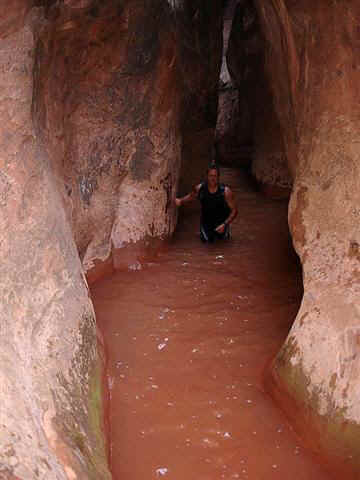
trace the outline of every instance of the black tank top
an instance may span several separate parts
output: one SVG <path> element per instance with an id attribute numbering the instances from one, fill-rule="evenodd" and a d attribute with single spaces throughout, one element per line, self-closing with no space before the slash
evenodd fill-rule
<path id="1" fill-rule="evenodd" d="M 201 220 L 202 224 L 210 227 L 215 228 L 224 222 L 228 217 L 231 211 L 226 201 L 225 196 L 225 184 L 219 184 L 217 191 L 213 193 L 209 192 L 207 183 L 203 182 L 199 190 L 198 197 L 200 201 L 201 205 Z"/>

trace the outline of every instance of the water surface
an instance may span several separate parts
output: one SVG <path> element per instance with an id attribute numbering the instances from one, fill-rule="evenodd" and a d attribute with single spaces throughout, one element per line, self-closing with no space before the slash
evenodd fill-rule
<path id="1" fill-rule="evenodd" d="M 267 199 L 252 190 L 239 172 L 227 168 L 224 178 L 236 193 L 240 213 L 232 229 L 232 241 L 208 246 L 201 243 L 198 234 L 199 210 L 188 207 L 180 222 L 176 236 L 169 248 L 152 261 L 143 264 L 133 263 L 127 272 L 120 272 L 96 284 L 92 290 L 98 321 L 104 336 L 109 356 L 107 378 L 110 392 L 111 465 L 115 480 L 148 480 L 162 478 L 172 480 L 218 480 L 222 479 L 277 480 L 321 480 L 329 478 L 316 461 L 304 448 L 285 418 L 273 403 L 263 387 L 263 376 L 267 366 L 284 341 L 298 310 L 302 294 L 301 272 L 287 232 L 287 203 Z"/>

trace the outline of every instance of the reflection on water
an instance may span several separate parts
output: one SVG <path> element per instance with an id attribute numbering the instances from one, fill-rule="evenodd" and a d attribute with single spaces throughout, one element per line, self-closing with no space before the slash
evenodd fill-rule
<path id="1" fill-rule="evenodd" d="M 265 480 L 293 478 L 297 480 L 324 479 L 329 478 L 304 449 L 285 419 L 264 391 L 262 378 L 264 370 L 284 340 L 298 309 L 302 294 L 301 275 L 287 232 L 287 208 L 285 204 L 265 199 L 248 188 L 245 181 L 238 173 L 226 170 L 226 180 L 237 194 L 239 215 L 233 228 L 233 240 L 209 246 L 201 244 L 198 235 L 198 210 L 188 208 L 179 225 L 178 232 L 169 249 L 150 263 L 131 265 L 128 272 L 120 272 L 94 286 L 92 290 L 98 321 L 106 342 L 109 358 L 107 377 L 110 395 L 111 460 L 114 480 L 145 480 L 156 479 L 191 480 L 240 479 Z"/>

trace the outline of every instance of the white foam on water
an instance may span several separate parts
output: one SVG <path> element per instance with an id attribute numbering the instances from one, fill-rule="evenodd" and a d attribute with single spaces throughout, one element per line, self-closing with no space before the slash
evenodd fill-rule
<path id="1" fill-rule="evenodd" d="M 164 467 L 162 467 L 157 469 L 156 470 L 156 474 L 158 477 L 163 476 L 165 476 L 168 472 L 168 468 Z"/>

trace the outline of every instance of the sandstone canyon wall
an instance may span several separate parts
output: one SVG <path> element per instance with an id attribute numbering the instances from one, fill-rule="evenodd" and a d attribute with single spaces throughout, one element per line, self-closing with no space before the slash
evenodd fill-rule
<path id="1" fill-rule="evenodd" d="M 101 428 L 101 408 L 99 403 L 100 365 L 96 350 L 95 318 L 81 264 L 51 166 L 51 162 L 34 129 L 31 113 L 35 38 L 33 32 L 38 20 L 36 10 L 26 17 L 27 4 L 15 2 L 14 11 L 7 5 L 7 15 L 0 44 L 1 121 L 0 134 L 0 229 L 1 233 L 0 296 L 0 374 L 1 396 L 0 421 L 0 479 L 31 479 L 110 478 L 107 471 L 105 451 Z"/>
<path id="2" fill-rule="evenodd" d="M 0 317 L 0 380 L 2 388 L 0 419 L 0 477 L 28 479 L 110 478 L 101 426 L 100 385 L 101 351 L 96 349 L 96 325 L 84 273 L 98 261 L 108 259 L 118 267 L 129 262 L 121 248 L 134 244 L 142 251 L 172 234 L 177 219 L 172 203 L 179 182 L 183 193 L 197 182 L 212 155 L 221 53 L 222 1 L 98 0 L 34 1 L 0 2 L 0 80 L 1 84 L 0 169 L 1 292 Z M 241 25 L 230 40 L 229 67 L 233 82 L 254 100 L 254 173 L 261 182 L 279 184 L 294 181 L 288 216 L 294 243 L 303 266 L 305 292 L 302 305 L 285 345 L 273 364 L 275 382 L 293 398 L 308 420 L 299 422 L 306 428 L 320 420 L 322 449 L 332 445 L 352 453 L 348 463 L 358 468 L 360 430 L 359 383 L 359 266 L 360 256 L 359 163 L 360 69 L 358 60 L 360 7 L 355 0 L 344 2 L 273 0 L 254 0 L 260 27 L 254 31 L 243 12 L 237 16 Z M 248 65 L 257 65 L 249 75 Z"/>
<path id="3" fill-rule="evenodd" d="M 220 91 L 219 102 L 219 115 L 217 129 L 217 148 L 220 160 L 226 164 L 239 165 L 251 165 L 252 174 L 264 190 L 272 195 L 288 195 L 292 185 L 292 179 L 288 168 L 283 139 L 283 133 L 280 127 L 277 113 L 274 108 L 273 95 L 265 69 L 265 42 L 258 13 L 252 0 L 235 0 L 228 7 L 228 13 L 232 9 L 233 15 L 232 22 L 228 22 L 225 16 L 225 37 L 229 36 L 224 54 L 230 75 L 225 85 L 226 76 L 221 84 L 224 91 Z"/>
<path id="4" fill-rule="evenodd" d="M 210 152 L 216 116 L 216 94 L 221 52 L 222 2 L 149 0 L 98 0 L 36 1 L 18 0 L 12 3 L 0 2 L 0 68 L 2 122 L 0 128 L 0 227 L 1 231 L 0 380 L 2 391 L 0 417 L 0 479 L 109 479 L 103 429 L 101 394 L 102 347 L 97 342 L 96 323 L 84 273 L 100 261 L 108 260 L 117 267 L 129 264 L 125 253 L 113 257 L 111 252 L 133 243 L 141 253 L 172 234 L 177 219 L 173 201 L 181 175 L 184 184 L 193 179 L 188 174 L 194 163 L 208 161 L 191 152 L 190 142 L 197 138 L 199 151 Z"/>
<path id="5" fill-rule="evenodd" d="M 37 124 L 59 176 L 61 189 L 83 263 L 86 269 L 93 267 L 95 259 L 106 260 L 113 250 L 135 243 L 150 246 L 155 240 L 168 238 L 174 230 L 176 219 L 173 203 L 181 170 L 181 185 L 184 190 L 189 188 L 205 167 L 211 151 L 216 115 L 216 104 L 221 44 L 222 6 L 220 0 L 209 5 L 202 1 L 177 3 L 173 10 L 165 0 L 134 0 L 119 2 L 91 2 L 91 9 L 67 8 L 52 8 L 38 36 L 34 110 Z"/>
<path id="6" fill-rule="evenodd" d="M 111 250 L 152 237 L 165 238 L 172 233 L 175 223 L 175 214 L 171 204 L 178 180 L 181 150 L 181 139 L 179 128 L 180 81 L 177 67 L 176 32 L 171 23 L 171 11 L 167 2 L 155 1 L 93 2 L 89 9 L 64 8 L 51 8 L 38 40 L 34 100 L 34 115 L 42 137 L 54 164 L 79 253 L 86 270 L 94 266 L 94 259 L 105 260 L 111 255 Z"/>
<path id="7" fill-rule="evenodd" d="M 214 139 L 217 119 L 219 78 L 221 65 L 222 51 L 223 1 L 214 1 L 199 0 L 190 2 L 183 2 L 183 7 L 177 10 L 177 25 L 179 48 L 179 67 L 183 81 L 183 92 L 181 114 L 182 153 L 181 158 L 181 170 L 179 188 L 179 195 L 187 194 L 194 185 L 198 184 L 204 178 L 206 169 L 210 162 L 215 160 Z"/>
<path id="8" fill-rule="evenodd" d="M 294 244 L 303 265 L 304 295 L 300 310 L 286 342 L 274 363 L 273 372 L 278 384 L 288 392 L 300 409 L 294 417 L 302 431 L 317 424 L 318 431 L 313 440 L 323 448 L 332 448 L 335 455 L 346 455 L 349 466 L 359 469 L 360 409 L 360 378 L 359 335 L 360 313 L 359 309 L 360 213 L 359 167 L 360 69 L 358 59 L 360 40 L 358 21 L 360 10 L 359 3 L 353 0 L 345 2 L 273 0 L 269 2 L 256 1 L 266 43 L 266 68 L 283 137 L 290 169 L 295 181 L 289 209 L 289 222 Z"/>

